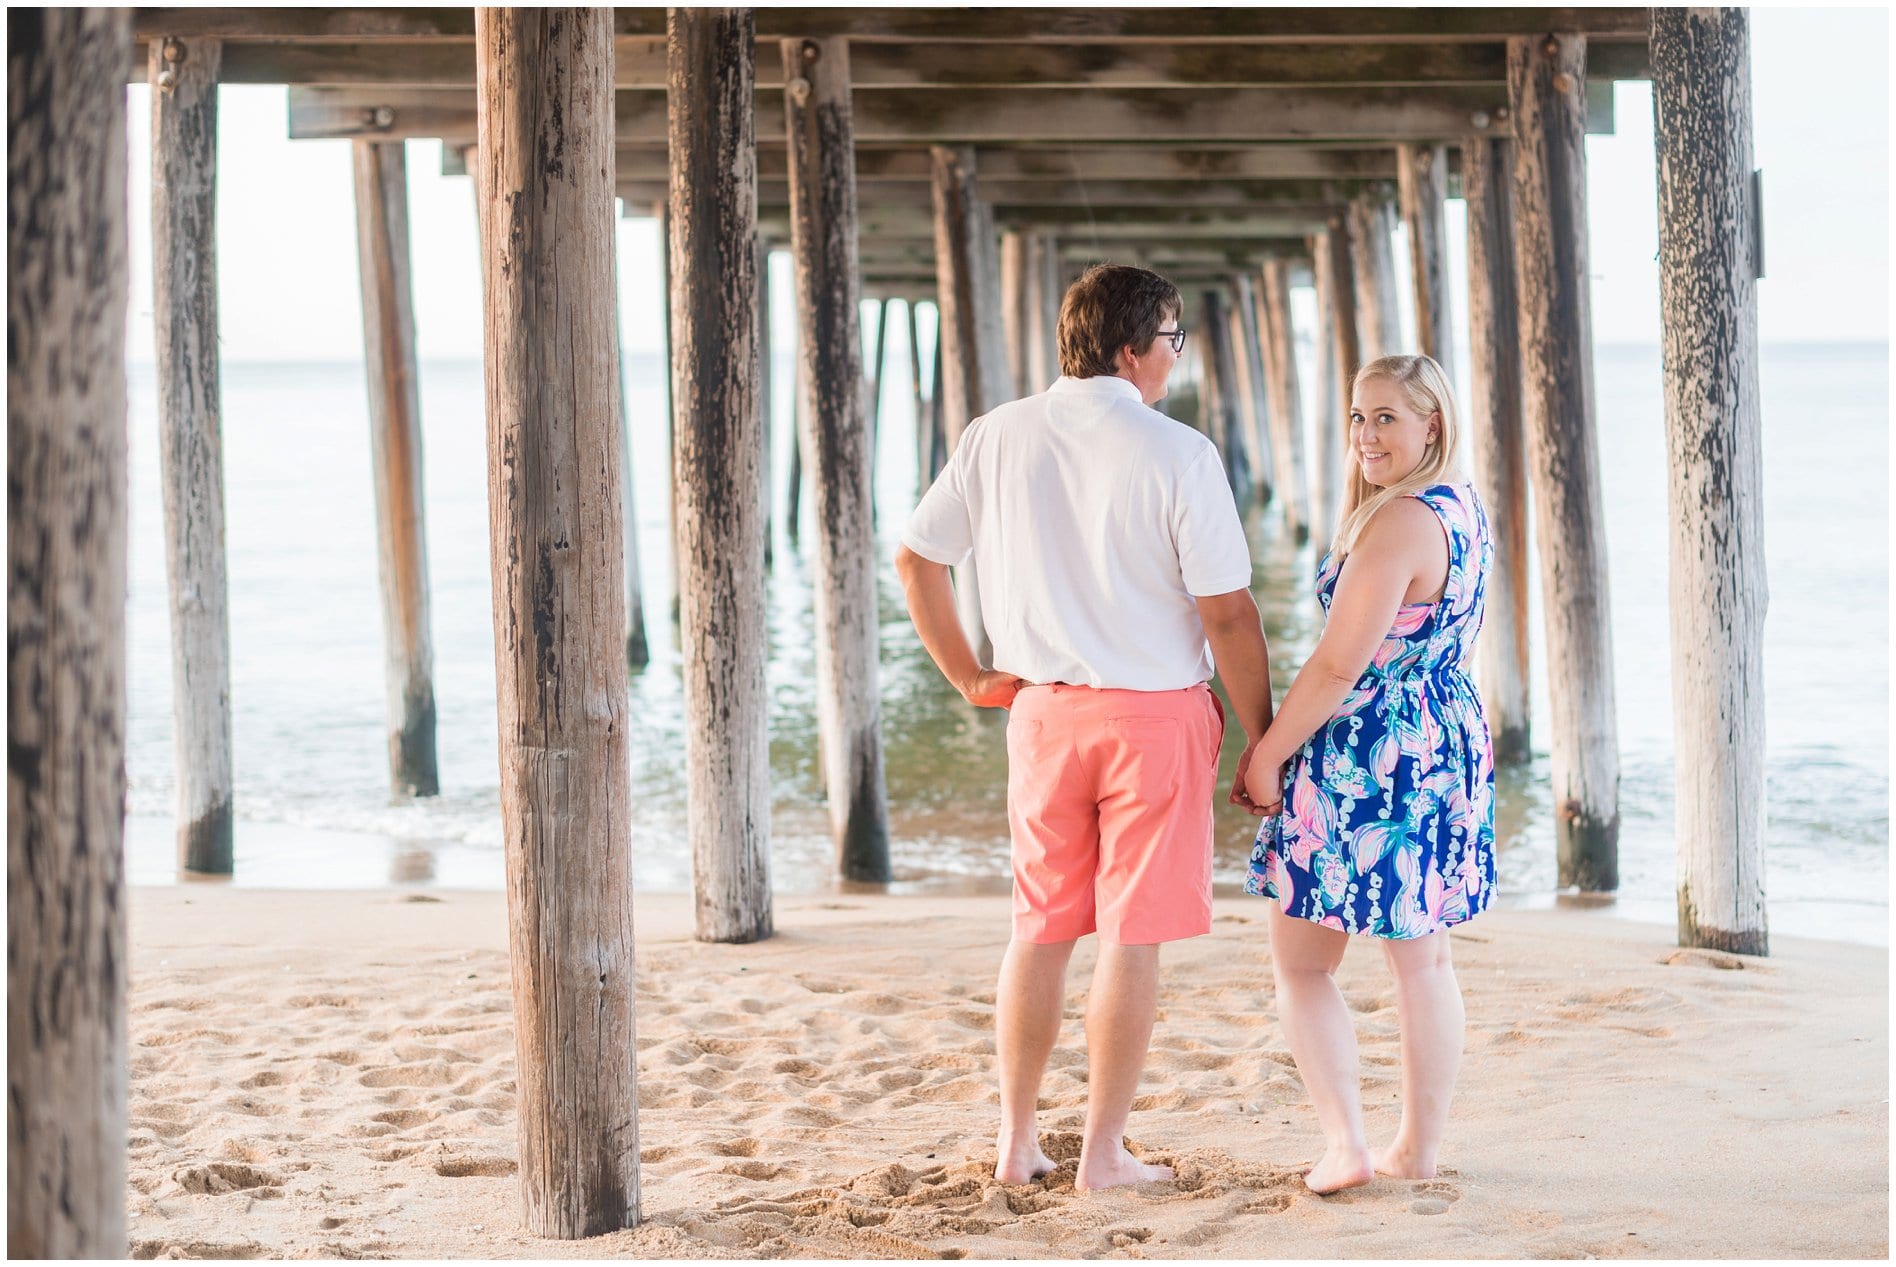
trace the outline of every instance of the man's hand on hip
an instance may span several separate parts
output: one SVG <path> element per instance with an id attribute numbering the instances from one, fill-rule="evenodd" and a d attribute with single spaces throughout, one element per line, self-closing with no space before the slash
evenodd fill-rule
<path id="1" fill-rule="evenodd" d="M 968 702 L 979 707 L 1010 708 L 1019 689 L 1033 684 L 1013 674 L 994 669 L 981 669 L 959 689 Z"/>

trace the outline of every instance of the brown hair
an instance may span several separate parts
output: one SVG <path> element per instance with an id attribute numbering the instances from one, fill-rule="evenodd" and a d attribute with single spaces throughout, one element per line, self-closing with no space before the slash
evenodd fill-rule
<path id="1" fill-rule="evenodd" d="M 1059 314 L 1056 334 L 1060 374 L 1077 378 L 1111 376 L 1117 374 L 1116 357 L 1128 345 L 1143 350 L 1149 348 L 1164 321 L 1182 314 L 1182 298 L 1175 284 L 1149 270 L 1127 265 L 1099 264 L 1091 267 L 1066 291 Z"/>

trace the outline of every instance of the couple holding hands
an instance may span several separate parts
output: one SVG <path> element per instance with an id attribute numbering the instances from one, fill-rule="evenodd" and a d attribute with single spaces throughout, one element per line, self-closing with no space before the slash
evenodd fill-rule
<path id="1" fill-rule="evenodd" d="M 1251 592 L 1252 562 L 1220 456 L 1208 438 L 1154 410 L 1183 349 L 1182 298 L 1173 283 L 1143 268 L 1094 266 L 1064 295 L 1057 330 L 1061 376 L 1046 392 L 1004 405 L 973 422 L 907 525 L 896 560 L 911 616 L 935 664 L 972 704 L 1010 708 L 1008 808 L 1014 882 L 1012 930 L 995 1001 L 1001 1108 L 997 1178 L 1022 1184 L 1055 1168 L 1037 1143 L 1039 1083 L 1058 1036 L 1067 964 L 1078 937 L 1097 932 L 1100 949 L 1086 1008 L 1089 1100 L 1075 1186 L 1082 1191 L 1171 1178 L 1172 1170 L 1132 1158 L 1122 1139 L 1156 1017 L 1159 945 L 1210 932 L 1213 801 L 1225 716 L 1208 683 L 1215 669 L 1247 741 L 1229 799 L 1262 817 L 1245 890 L 1268 899 L 1271 958 L 1281 1023 L 1327 1142 L 1305 1182 L 1320 1194 L 1368 1183 L 1376 1174 L 1432 1178 L 1462 1049 L 1464 1012 L 1445 930 L 1483 911 L 1494 889 L 1493 760 L 1483 709 L 1468 674 L 1493 552 L 1485 512 L 1456 467 L 1457 417 L 1446 374 L 1427 356 L 1390 356 L 1367 364 L 1353 378 L 1341 522 L 1316 579 L 1326 619 L 1319 643 L 1274 711 L 1266 645 Z M 1373 1152 L 1364 1133 L 1354 1024 L 1333 976 L 1352 934 L 1380 939 L 1395 979 L 1400 1029 L 1402 1120 L 1393 1142 Z M 957 617 L 950 568 L 973 559 L 994 667 L 980 665 Z"/>

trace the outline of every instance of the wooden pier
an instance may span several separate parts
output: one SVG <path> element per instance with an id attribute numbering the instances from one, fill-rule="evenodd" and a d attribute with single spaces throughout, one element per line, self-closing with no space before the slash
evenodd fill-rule
<path id="1" fill-rule="evenodd" d="M 1481 672 L 1503 761 L 1525 760 L 1537 735 L 1551 756 L 1562 885 L 1605 891 L 1617 885 L 1618 759 L 1588 316 L 1583 135 L 1611 127 L 1611 82 L 1651 77 L 1658 99 L 1668 428 L 1674 488 L 1674 673 L 1682 765 L 1719 774 L 1680 782 L 1680 940 L 1762 953 L 1762 579 L 1747 15 L 1743 10 L 1549 9 L 178 9 L 10 13 L 10 277 L 15 329 L 31 336 L 10 360 L 10 804 L 10 1080 L 36 1069 L 34 1110 L 9 1136 L 10 1240 L 25 1253 L 122 1254 L 123 1022 L 124 218 L 124 82 L 153 85 L 156 312 L 174 647 L 181 866 L 229 872 L 233 818 L 215 275 L 216 86 L 288 84 L 290 135 L 355 142 L 387 661 L 391 793 L 436 792 L 425 532 L 401 142 L 432 137 L 476 179 L 481 232 L 502 782 L 520 1046 L 521 1189 L 531 1231 L 581 1237 L 638 1219 L 625 675 L 647 655 L 630 519 L 610 215 L 664 215 L 679 635 L 686 662 L 690 826 L 703 938 L 739 941 L 771 933 L 761 577 L 768 562 L 768 253 L 789 250 L 795 270 L 798 421 L 786 537 L 814 559 L 820 726 L 839 877 L 873 881 L 891 876 L 878 692 L 871 457 L 884 366 L 860 364 L 861 301 L 879 300 L 879 350 L 899 299 L 915 376 L 920 480 L 934 477 L 972 417 L 1050 381 L 1058 294 L 1089 260 L 1139 261 L 1175 277 L 1205 321 L 1192 340 L 1208 371 L 1206 429 L 1224 448 L 1234 488 L 1254 487 L 1294 535 L 1324 546 L 1336 516 L 1350 375 L 1397 340 L 1392 208 L 1408 225 L 1418 348 L 1445 359 L 1467 338 L 1473 466 L 1499 544 Z M 1530 530 L 1540 559 L 1552 716 L 1527 716 L 1526 573 Z M 1458 193 L 1469 201 L 1470 294 L 1448 294 L 1442 205 Z M 1295 330 L 1290 292 L 1316 287 L 1319 326 Z M 976 576 L 958 577 L 964 620 L 980 635 Z M 798 496 L 808 483 L 816 537 L 797 542 Z M 1321 351 L 1315 382 L 1296 372 L 1301 340 Z M 933 304 L 939 336 L 925 349 L 916 314 Z"/>

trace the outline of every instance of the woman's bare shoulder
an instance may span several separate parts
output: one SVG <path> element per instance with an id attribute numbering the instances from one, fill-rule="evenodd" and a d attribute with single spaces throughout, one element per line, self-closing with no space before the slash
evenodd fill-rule
<path id="1" fill-rule="evenodd" d="M 1431 507 L 1415 496 L 1400 496 L 1378 509 L 1365 526 L 1356 544 L 1355 554 L 1368 551 L 1390 558 L 1412 559 L 1419 564 L 1425 563 L 1445 546 L 1439 518 Z"/>

